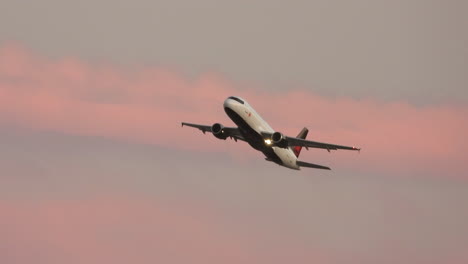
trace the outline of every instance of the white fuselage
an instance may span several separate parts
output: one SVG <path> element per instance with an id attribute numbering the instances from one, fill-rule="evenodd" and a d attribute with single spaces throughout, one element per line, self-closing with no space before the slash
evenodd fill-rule
<path id="1" fill-rule="evenodd" d="M 262 132 L 274 133 L 275 132 L 270 126 L 246 101 L 242 99 L 243 104 L 235 100 L 229 98 L 224 101 L 224 108 L 229 117 L 237 124 L 241 132 L 249 144 L 256 149 L 263 152 L 267 156 L 267 160 L 272 161 L 289 168 L 299 170 L 300 168 L 296 163 L 298 159 L 290 147 L 284 148 L 272 146 L 271 140 L 265 140 L 262 135 Z"/>

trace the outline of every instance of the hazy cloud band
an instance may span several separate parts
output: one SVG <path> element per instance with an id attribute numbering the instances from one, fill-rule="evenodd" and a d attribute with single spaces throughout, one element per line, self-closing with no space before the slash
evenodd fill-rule
<path id="1" fill-rule="evenodd" d="M 409 172 L 420 172 L 429 171 L 461 173 L 466 169 L 466 151 L 468 144 L 465 139 L 468 132 L 468 108 L 464 106 L 438 105 L 419 107 L 400 101 L 385 103 L 373 98 L 358 100 L 347 98 L 334 98 L 322 97 L 303 91 L 278 92 L 274 93 L 259 92 L 254 89 L 240 89 L 216 74 L 209 73 L 191 81 L 179 74 L 166 69 L 148 67 L 126 68 L 104 63 L 90 63 L 71 57 L 53 60 L 31 52 L 19 45 L 10 43 L 0 47 L 0 122 L 12 126 L 30 129 L 56 131 L 72 134 L 90 135 L 177 148 L 197 150 L 219 150 L 218 142 L 213 138 L 208 138 L 188 129 L 180 129 L 180 121 L 199 122 L 209 124 L 216 122 L 232 125 L 222 110 L 222 102 L 228 95 L 239 95 L 248 100 L 273 127 L 285 133 L 294 134 L 306 125 L 311 131 L 310 138 L 342 144 L 354 144 L 363 148 L 363 153 L 359 157 L 359 168 L 366 164 L 374 168 L 384 168 Z M 339 153 L 335 158 L 352 167 L 356 160 Z"/>

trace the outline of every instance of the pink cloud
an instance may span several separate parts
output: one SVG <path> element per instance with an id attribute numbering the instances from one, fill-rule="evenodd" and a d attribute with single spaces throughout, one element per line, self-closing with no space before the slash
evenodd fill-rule
<path id="1" fill-rule="evenodd" d="M 324 258 L 315 254 L 313 249 L 280 242 L 274 244 L 264 241 L 251 231 L 234 230 L 237 226 L 229 224 L 212 210 L 198 206 L 194 203 L 160 202 L 143 199 L 113 196 L 115 197 L 97 197 L 78 200 L 47 200 L 22 202 L 18 201 L 0 202 L 0 209 L 3 215 L 0 227 L 1 239 L 0 262 L 5 263 L 176 263 L 280 263 L 292 258 L 300 263 L 327 263 Z M 264 247 L 265 251 L 253 250 Z"/>
<path id="2" fill-rule="evenodd" d="M 381 170 L 410 173 L 424 173 L 428 172 L 462 174 L 467 168 L 468 157 L 466 151 L 468 144 L 465 138 L 468 133 L 468 108 L 464 106 L 440 105 L 419 107 L 403 102 L 386 102 L 373 98 L 360 99 L 322 97 L 303 90 L 269 93 L 230 83 L 218 75 L 212 73 L 203 75 L 192 81 L 174 72 L 162 68 L 144 67 L 130 69 L 104 63 L 88 63 L 72 57 L 53 60 L 31 52 L 15 44 L 5 44 L 0 49 L 0 123 L 36 130 L 48 130 L 72 134 L 99 136 L 116 139 L 198 151 L 220 151 L 219 142 L 211 136 L 204 136 L 188 128 L 180 129 L 180 121 L 198 122 L 209 124 L 220 122 L 226 125 L 233 125 L 222 110 L 222 102 L 228 95 L 238 95 L 248 100 L 273 127 L 287 134 L 296 134 L 304 125 L 310 128 L 310 138 L 321 141 L 358 146 L 364 148 L 360 156 L 346 152 L 335 152 L 332 157 L 338 164 L 358 170 Z M 248 146 L 231 144 L 235 154 Z M 305 159 L 313 159 L 313 155 L 321 155 L 315 151 L 305 154 Z"/>

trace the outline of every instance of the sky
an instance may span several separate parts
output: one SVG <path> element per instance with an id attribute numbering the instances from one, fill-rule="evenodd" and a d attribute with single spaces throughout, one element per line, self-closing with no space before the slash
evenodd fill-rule
<path id="1" fill-rule="evenodd" d="M 468 64 L 467 4 L 460 1 L 287 1 L 107 1 L 6 1 L 0 2 L 0 263 L 220 263 L 468 263 L 468 234 L 468 142 Z M 306 125 L 312 140 L 362 147 L 361 152 L 311 150 L 300 153 L 303 160 L 332 167 L 332 171 L 310 170 L 292 171 L 263 160 L 263 156 L 242 142 L 224 141 L 190 128 L 180 128 L 180 122 L 233 125 L 222 109 L 223 100 L 232 95 L 244 97 L 275 130 L 294 136 Z"/>

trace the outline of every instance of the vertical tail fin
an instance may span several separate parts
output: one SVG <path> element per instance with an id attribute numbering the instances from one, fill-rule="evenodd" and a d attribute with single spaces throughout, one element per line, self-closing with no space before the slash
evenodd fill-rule
<path id="1" fill-rule="evenodd" d="M 308 130 L 305 126 L 297 136 L 297 138 L 305 139 L 306 138 L 308 133 Z M 293 146 L 293 151 L 297 158 L 298 156 L 299 158 L 300 151 L 301 153 L 302 147 L 300 146 L 295 146 L 294 148 Z"/>

